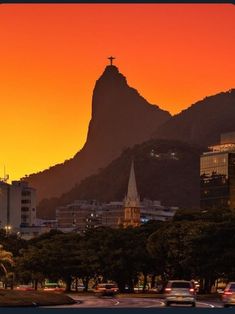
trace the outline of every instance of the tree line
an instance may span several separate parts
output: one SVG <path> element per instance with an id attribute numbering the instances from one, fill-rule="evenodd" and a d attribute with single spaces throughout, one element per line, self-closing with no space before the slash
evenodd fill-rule
<path id="1" fill-rule="evenodd" d="M 211 291 L 211 287 L 220 278 L 230 281 L 235 280 L 235 214 L 229 210 L 211 210 L 205 211 L 179 210 L 173 220 L 165 222 L 150 222 L 136 228 L 122 228 L 114 229 L 103 227 L 87 230 L 84 234 L 72 233 L 65 233 L 55 230 L 28 241 L 19 238 L 15 235 L 7 235 L 2 231 L 0 235 L 0 260 L 2 279 L 7 280 L 13 277 L 15 283 L 25 283 L 34 282 L 35 290 L 46 278 L 54 281 L 63 280 L 66 284 L 66 290 L 70 291 L 72 280 L 80 278 L 87 291 L 90 281 L 98 282 L 102 279 L 104 283 L 109 280 L 117 282 L 120 292 L 133 291 L 141 275 L 143 279 L 143 290 L 147 284 L 147 279 L 151 278 L 151 283 L 153 287 L 157 279 L 164 283 L 169 279 L 198 279 L 201 284 L 201 291 L 207 293 Z M 8 274 L 13 274 L 6 276 L 5 268 Z"/>

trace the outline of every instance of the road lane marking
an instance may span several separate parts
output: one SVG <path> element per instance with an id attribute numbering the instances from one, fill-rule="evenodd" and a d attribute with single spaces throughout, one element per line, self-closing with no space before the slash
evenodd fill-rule
<path id="1" fill-rule="evenodd" d="M 115 301 L 114 306 L 115 304 L 115 306 L 120 304 L 120 302 L 116 300 Z"/>
<path id="2" fill-rule="evenodd" d="M 153 301 L 156 302 L 162 306 L 165 306 L 165 303 L 163 301 L 155 300 Z M 155 303 L 154 305 L 146 306 L 145 308 L 157 307 Z"/>
<path id="3" fill-rule="evenodd" d="M 215 306 L 211 304 L 207 303 L 200 302 L 196 302 L 196 305 L 199 304 L 208 306 L 212 308 L 215 308 Z"/>
<path id="4" fill-rule="evenodd" d="M 109 298 L 105 297 L 102 297 L 104 298 L 100 298 L 104 300 L 109 300 L 113 301 L 114 305 L 116 306 L 120 304 L 121 303 L 114 298 L 107 297 Z"/>

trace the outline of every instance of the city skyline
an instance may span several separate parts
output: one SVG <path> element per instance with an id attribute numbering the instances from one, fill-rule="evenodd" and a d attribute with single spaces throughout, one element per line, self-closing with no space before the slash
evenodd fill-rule
<path id="1" fill-rule="evenodd" d="M 91 99 L 95 82 L 109 63 L 107 58 L 111 55 L 116 58 L 113 62 L 126 77 L 129 85 L 137 89 L 146 100 L 173 114 L 185 109 L 193 103 L 205 97 L 234 87 L 234 65 L 233 58 L 235 51 L 235 13 L 233 5 L 179 4 L 174 5 L 152 4 L 117 4 L 31 5 L 12 5 L 2 4 L 0 12 L 0 39 L 3 44 L 0 52 L 1 72 L 1 117 L 2 149 L 0 161 L 0 177 L 3 177 L 4 164 L 11 179 L 18 179 L 26 174 L 40 171 L 70 158 L 81 149 L 85 142 L 91 113 Z"/>

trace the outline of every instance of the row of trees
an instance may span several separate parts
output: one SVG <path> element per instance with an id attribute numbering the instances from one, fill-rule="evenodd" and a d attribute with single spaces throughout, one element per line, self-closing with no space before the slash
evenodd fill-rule
<path id="1" fill-rule="evenodd" d="M 73 278 L 81 278 L 87 291 L 90 279 L 98 281 L 101 276 L 104 281 L 111 280 L 117 282 L 120 290 L 125 291 L 126 284 L 132 291 L 140 273 L 144 273 L 148 274 L 147 268 L 151 265 L 153 270 L 155 264 L 147 251 L 146 245 L 148 236 L 152 233 L 151 229 L 148 225 L 148 228 L 122 229 L 100 228 L 90 230 L 82 235 L 75 233 L 64 234 L 56 231 L 40 237 L 31 241 L 26 249 L 22 250 L 20 255 L 17 259 L 17 276 L 18 280 L 30 281 L 34 279 L 35 285 L 44 278 L 48 278 L 54 280 L 62 279 L 66 284 L 67 290 L 70 289 Z"/>
<path id="2" fill-rule="evenodd" d="M 66 284 L 67 290 L 70 290 L 72 279 L 81 278 L 87 290 L 90 279 L 97 281 L 102 277 L 104 281 L 111 280 L 116 281 L 121 291 L 125 291 L 127 286 L 131 292 L 141 274 L 144 279 L 144 287 L 146 286 L 147 278 L 151 277 L 153 285 L 157 276 L 164 282 L 170 279 L 201 279 L 201 287 L 204 292 L 210 292 L 212 286 L 218 278 L 225 278 L 229 280 L 235 280 L 235 214 L 227 210 L 193 211 L 182 210 L 178 212 L 172 222 L 151 222 L 136 228 L 119 229 L 101 228 L 90 230 L 81 235 L 76 233 L 65 234 L 55 230 L 29 241 L 25 241 L 12 235 L 7 237 L 0 233 L 0 241 L 6 250 L 12 252 L 14 256 L 14 264 L 6 259 L 4 263 L 8 263 L 8 270 L 14 273 L 14 277 L 17 282 L 27 283 L 33 281 L 37 290 L 38 283 L 47 278 L 55 281 L 62 279 Z"/>

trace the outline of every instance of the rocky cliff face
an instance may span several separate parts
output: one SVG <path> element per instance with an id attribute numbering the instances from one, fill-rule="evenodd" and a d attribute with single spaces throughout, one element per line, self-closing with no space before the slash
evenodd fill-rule
<path id="1" fill-rule="evenodd" d="M 221 133 L 235 131 L 235 89 L 231 89 L 231 90 L 208 97 L 194 104 L 190 107 L 179 114 L 174 116 L 158 128 L 154 135 L 155 138 L 171 139 L 175 139 L 203 146 L 206 146 L 219 143 Z"/>
<path id="2" fill-rule="evenodd" d="M 97 172 L 99 169 L 104 167 L 121 153 L 123 149 L 144 141 L 150 138 L 151 134 L 162 124 L 170 118 L 170 114 L 166 111 L 161 110 L 158 106 L 149 104 L 136 90 L 128 86 L 126 79 L 118 70 L 118 67 L 110 65 L 106 67 L 105 71 L 97 81 L 94 89 L 92 103 L 92 117 L 89 126 L 87 140 L 83 148 L 71 159 L 62 164 L 59 164 L 39 173 L 30 175 L 27 180 L 31 185 L 37 189 L 39 201 L 44 198 L 48 198 L 61 195 L 73 187 L 75 183 L 79 183 L 83 179 L 88 176 Z"/>
<path id="3" fill-rule="evenodd" d="M 38 215 L 42 218 L 55 219 L 55 211 L 57 207 L 73 203 L 75 199 L 96 200 L 101 202 L 118 201 L 123 200 L 127 192 L 131 163 L 134 159 L 135 165 L 135 172 L 137 187 L 141 200 L 145 198 L 153 200 L 161 200 L 162 204 L 172 206 L 178 206 L 189 209 L 195 208 L 199 208 L 200 190 L 200 169 L 200 155 L 205 148 L 194 146 L 178 141 L 160 140 L 157 139 L 148 141 L 125 150 L 122 154 L 101 171 L 97 174 L 87 177 L 69 191 L 60 197 L 42 201 L 38 207 Z M 171 155 L 174 151 L 174 156 Z"/>
<path id="4" fill-rule="evenodd" d="M 170 114 L 160 109 L 155 105 L 151 105 L 134 89 L 128 86 L 126 79 L 118 70 L 116 66 L 107 66 L 103 74 L 96 83 L 93 94 L 92 105 L 92 118 L 89 125 L 89 129 L 86 143 L 84 147 L 88 155 L 96 154 L 96 160 L 100 162 L 102 167 L 107 164 L 108 159 L 110 161 L 119 155 L 124 148 L 130 147 L 137 143 L 140 143 L 148 139 L 157 126 L 158 126 L 170 118 Z M 101 151 L 105 152 L 105 155 Z"/>

